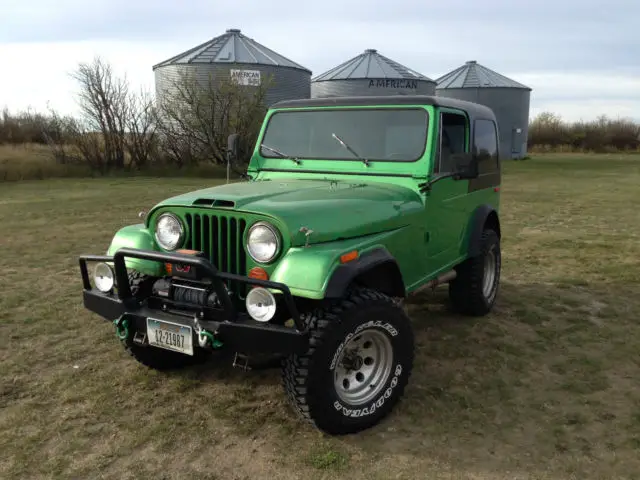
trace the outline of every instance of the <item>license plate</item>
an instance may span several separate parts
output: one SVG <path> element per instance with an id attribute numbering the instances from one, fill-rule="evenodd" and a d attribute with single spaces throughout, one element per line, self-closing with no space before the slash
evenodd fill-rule
<path id="1" fill-rule="evenodd" d="M 193 356 L 192 328 L 170 322 L 162 321 L 150 318 L 147 318 L 147 336 L 149 345 Z"/>

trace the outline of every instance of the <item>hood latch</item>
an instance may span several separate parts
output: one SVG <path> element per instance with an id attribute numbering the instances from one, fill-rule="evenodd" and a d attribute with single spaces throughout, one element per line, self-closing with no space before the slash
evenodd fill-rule
<path id="1" fill-rule="evenodd" d="M 310 236 L 313 232 L 314 231 L 305 226 L 302 226 L 299 230 L 299 232 L 301 232 L 305 234 L 306 241 L 305 242 L 305 247 L 306 249 L 309 245 L 309 238 Z"/>

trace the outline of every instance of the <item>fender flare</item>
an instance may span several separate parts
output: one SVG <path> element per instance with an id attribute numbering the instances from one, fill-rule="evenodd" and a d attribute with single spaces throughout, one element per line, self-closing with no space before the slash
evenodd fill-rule
<path id="1" fill-rule="evenodd" d="M 343 298 L 352 282 L 364 273 L 376 273 L 367 279 L 367 284 L 382 291 L 390 296 L 399 297 L 404 297 L 406 293 L 404 282 L 398 264 L 393 256 L 383 247 L 377 247 L 364 253 L 356 260 L 338 266 L 333 272 L 328 281 L 325 293 L 325 298 Z"/>
<path id="2" fill-rule="evenodd" d="M 476 208 L 472 216 L 470 224 L 470 232 L 468 246 L 468 256 L 473 257 L 479 255 L 481 252 L 481 241 L 482 233 L 486 225 L 488 225 L 494 228 L 499 238 L 501 238 L 501 232 L 499 218 L 497 211 L 494 207 L 488 204 L 483 204 Z"/>
<path id="3" fill-rule="evenodd" d="M 143 223 L 126 226 L 117 231 L 114 235 L 107 251 L 107 255 L 113 255 L 121 248 L 134 248 L 146 250 L 159 251 L 153 236 Z M 165 272 L 164 264 L 160 262 L 126 257 L 125 264 L 128 269 L 135 270 L 143 274 L 155 277 L 162 276 Z"/>

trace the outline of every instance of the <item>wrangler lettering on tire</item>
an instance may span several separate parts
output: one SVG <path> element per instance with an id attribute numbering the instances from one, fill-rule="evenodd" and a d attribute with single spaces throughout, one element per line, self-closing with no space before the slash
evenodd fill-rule
<path id="1" fill-rule="evenodd" d="M 304 317 L 312 333 L 309 351 L 302 355 L 292 355 L 285 361 L 283 369 L 284 386 L 289 398 L 301 416 L 323 430 L 335 434 L 353 433 L 371 427 L 388 415 L 403 393 L 413 366 L 414 337 L 409 320 L 404 311 L 388 296 L 372 290 L 360 288 L 353 290 L 346 298 L 327 308 L 315 310 Z"/>

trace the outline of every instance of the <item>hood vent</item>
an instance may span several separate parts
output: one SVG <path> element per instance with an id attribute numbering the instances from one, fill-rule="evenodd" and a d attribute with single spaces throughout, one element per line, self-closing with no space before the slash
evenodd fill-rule
<path id="1" fill-rule="evenodd" d="M 222 207 L 231 208 L 235 207 L 235 202 L 230 200 L 213 199 L 205 198 L 201 198 L 194 201 L 192 205 L 200 206 L 213 207 Z"/>

